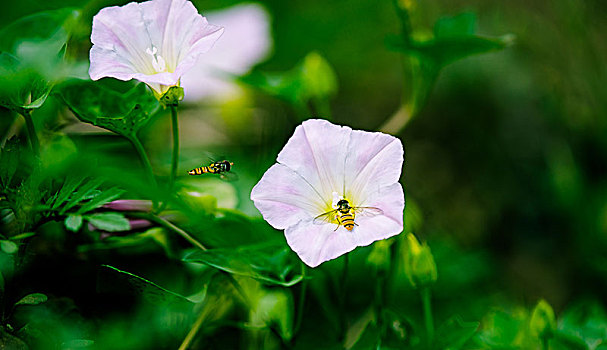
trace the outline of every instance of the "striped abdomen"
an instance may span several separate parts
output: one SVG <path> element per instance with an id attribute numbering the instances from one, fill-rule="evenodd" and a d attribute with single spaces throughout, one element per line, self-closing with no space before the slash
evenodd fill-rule
<path id="1" fill-rule="evenodd" d="M 206 173 L 214 173 L 213 168 L 205 166 L 201 167 L 199 167 L 191 170 L 189 171 L 188 172 L 189 175 L 200 175 Z"/>
<path id="2" fill-rule="evenodd" d="M 353 231 L 351 230 L 353 229 L 355 224 L 354 219 L 354 214 L 350 211 L 349 211 L 345 213 L 344 212 L 340 212 L 340 221 L 343 226 L 349 231 Z"/>

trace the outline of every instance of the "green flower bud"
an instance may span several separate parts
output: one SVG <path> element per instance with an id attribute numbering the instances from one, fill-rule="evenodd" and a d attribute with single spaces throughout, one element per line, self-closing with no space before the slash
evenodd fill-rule
<path id="1" fill-rule="evenodd" d="M 551 306 L 542 298 L 537 304 L 533 310 L 529 325 L 531 334 L 539 338 L 551 337 L 553 332 L 556 330 L 556 324 L 555 315 L 553 310 Z"/>
<path id="2" fill-rule="evenodd" d="M 160 103 L 164 105 L 165 106 L 177 106 L 180 101 L 183 100 L 184 96 L 184 91 L 182 87 L 176 86 L 171 86 L 159 99 Z"/>
<path id="3" fill-rule="evenodd" d="M 437 268 L 429 246 L 425 243 L 421 246 L 414 234 L 410 233 L 405 236 L 405 251 L 404 256 L 405 262 L 404 264 L 405 272 L 412 286 L 416 288 L 426 287 L 434 283 L 437 279 Z"/>
<path id="4" fill-rule="evenodd" d="M 380 270 L 388 270 L 390 263 L 390 247 L 393 241 L 394 240 L 382 240 L 376 241 L 373 245 L 373 249 L 367 258 L 367 262 L 372 265 L 376 267 Z"/>

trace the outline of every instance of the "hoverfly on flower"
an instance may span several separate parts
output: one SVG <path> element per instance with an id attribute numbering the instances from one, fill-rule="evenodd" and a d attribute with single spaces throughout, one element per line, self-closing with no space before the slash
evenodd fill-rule
<path id="1" fill-rule="evenodd" d="M 356 214 L 360 214 L 362 216 L 366 216 L 370 217 L 383 214 L 381 209 L 374 207 L 355 207 L 351 206 L 348 200 L 341 198 L 336 205 L 336 209 L 326 212 L 315 217 L 313 221 L 314 224 L 335 223 L 339 226 L 335 227 L 335 231 L 342 225 L 349 231 L 353 230 L 354 226 L 358 226 L 355 221 Z"/>
<path id="2" fill-rule="evenodd" d="M 399 182 L 404 158 L 404 151 L 401 141 L 393 136 L 378 132 L 369 132 L 333 124 L 324 120 L 313 119 L 305 121 L 295 129 L 294 133 L 277 156 L 277 163 L 269 168 L 252 190 L 251 198 L 265 220 L 273 227 L 284 231 L 287 243 L 309 267 L 315 267 L 326 261 L 334 259 L 360 246 L 367 246 L 375 241 L 388 238 L 398 234 L 403 230 L 404 192 Z"/>
<path id="3" fill-rule="evenodd" d="M 236 174 L 230 171 L 234 163 L 227 160 L 220 160 L 222 161 L 213 162 L 206 166 L 202 166 L 188 171 L 188 175 L 200 175 L 208 173 L 213 174 L 218 174 L 222 180 L 234 180 L 237 178 Z"/>

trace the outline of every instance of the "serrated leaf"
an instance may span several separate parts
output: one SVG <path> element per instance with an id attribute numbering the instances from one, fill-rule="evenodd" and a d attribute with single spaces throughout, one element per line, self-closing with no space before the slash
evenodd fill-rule
<path id="1" fill-rule="evenodd" d="M 64 223 L 67 229 L 71 231 L 76 232 L 81 228 L 83 221 L 83 219 L 81 215 L 70 215 L 65 219 Z"/>
<path id="2" fill-rule="evenodd" d="M 112 232 L 126 231 L 130 230 L 130 225 L 128 219 L 126 219 L 124 215 L 120 213 L 107 212 L 105 213 L 99 213 L 91 214 L 84 217 L 89 221 L 89 223 L 101 230 Z"/>
<path id="3" fill-rule="evenodd" d="M 18 251 L 18 247 L 17 244 L 11 241 L 5 240 L 1 240 L 0 243 L 0 247 L 2 251 L 8 254 L 13 254 L 17 252 Z"/>
<path id="4" fill-rule="evenodd" d="M 62 205 L 66 202 L 73 193 L 80 185 L 84 180 L 84 178 L 76 178 L 69 176 L 61 188 L 57 193 L 55 198 L 52 202 L 51 209 L 54 210 L 58 209 Z"/>
<path id="5" fill-rule="evenodd" d="M 37 305 L 45 302 L 49 299 L 48 298 L 45 294 L 39 293 L 34 293 L 27 295 L 20 300 L 16 303 L 15 302 L 15 306 L 22 305 Z"/>
<path id="6" fill-rule="evenodd" d="M 121 288 L 126 287 L 132 291 L 142 295 L 144 299 L 151 303 L 159 305 L 176 304 L 185 306 L 194 304 L 194 301 L 184 296 L 166 289 L 144 278 L 109 265 L 102 265 L 103 268 L 99 286 L 102 291 L 109 291 Z"/>
<path id="7" fill-rule="evenodd" d="M 59 213 L 62 215 L 67 211 L 72 208 L 79 204 L 84 200 L 90 199 L 97 189 L 103 182 L 101 179 L 93 179 L 86 182 L 81 186 L 71 195 L 65 204 L 61 209 Z"/>
<path id="8" fill-rule="evenodd" d="M 232 274 L 247 276 L 268 284 L 274 284 L 289 287 L 295 285 L 303 279 L 303 274 L 299 271 L 300 263 L 293 255 L 291 250 L 283 245 L 273 244 L 266 244 L 255 246 L 246 246 L 238 248 L 220 249 L 214 249 L 203 251 L 196 251 L 185 256 L 183 260 L 187 262 L 202 263 Z"/>
<path id="9" fill-rule="evenodd" d="M 59 94 L 70 109 L 81 121 L 95 125 L 129 138 L 135 137 L 138 130 L 147 123 L 160 106 L 159 102 L 142 82 L 125 93 L 114 91 L 90 81 L 74 80 L 62 85 L 59 89 Z"/>
<path id="10" fill-rule="evenodd" d="M 107 203 L 112 201 L 120 197 L 125 191 L 116 187 L 114 187 L 100 192 L 90 199 L 90 201 L 84 204 L 78 209 L 77 214 L 83 214 L 87 212 L 100 207 Z"/>

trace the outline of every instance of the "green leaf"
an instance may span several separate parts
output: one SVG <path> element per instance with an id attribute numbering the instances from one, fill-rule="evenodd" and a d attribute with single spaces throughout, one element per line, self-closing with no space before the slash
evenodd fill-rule
<path id="1" fill-rule="evenodd" d="M 269 284 L 274 284 L 289 287 L 295 285 L 303 279 L 302 271 L 295 271 L 300 265 L 299 261 L 294 257 L 291 250 L 283 245 L 273 244 L 264 244 L 266 245 L 249 246 L 245 246 L 237 248 L 221 249 L 212 249 L 204 251 L 195 251 L 185 256 L 183 260 L 187 262 L 202 263 L 232 274 L 247 276 Z"/>
<path id="2" fill-rule="evenodd" d="M 282 72 L 273 72 L 269 73 L 265 72 L 255 71 L 245 76 L 240 78 L 240 81 L 258 89 L 268 94 L 285 100 L 297 106 L 301 107 L 311 100 L 318 99 L 327 99 L 335 95 L 338 89 L 338 85 L 337 76 L 328 62 L 318 52 L 311 52 L 300 62 L 290 70 Z"/>
<path id="3" fill-rule="evenodd" d="M 463 322 L 459 316 L 454 316 L 438 328 L 436 336 L 436 349 L 455 350 L 462 349 L 465 343 L 472 338 L 479 326 L 479 322 Z"/>
<path id="4" fill-rule="evenodd" d="M 68 176 L 68 177 L 61 188 L 50 200 L 51 206 L 50 205 L 51 210 L 55 210 L 62 206 L 69 198 L 73 193 L 81 184 L 84 180 L 84 178 L 80 177 L 77 178 L 72 176 Z"/>
<path id="5" fill-rule="evenodd" d="M 58 10 L 42 12 L 22 18 L 0 30 L 0 105 L 22 113 L 21 109 L 33 109 L 38 108 L 44 103 L 50 92 L 54 82 L 61 80 L 69 73 L 63 58 L 63 50 L 69 36 L 69 31 L 79 13 L 71 9 Z"/>
<path id="6" fill-rule="evenodd" d="M 18 251 L 18 247 L 17 244 L 11 241 L 5 240 L 1 240 L 0 242 L 0 246 L 1 250 L 8 254 L 13 254 L 17 252 Z"/>
<path id="7" fill-rule="evenodd" d="M 446 16 L 441 18 L 435 23 L 434 32 L 435 37 L 440 38 L 456 37 L 473 35 L 476 30 L 476 15 L 472 12 L 466 12 L 453 16 Z"/>
<path id="8" fill-rule="evenodd" d="M 67 193 L 72 194 L 67 200 L 65 204 L 61 209 L 59 213 L 62 215 L 67 211 L 72 208 L 79 204 L 83 201 L 89 199 L 96 194 L 97 188 L 104 182 L 100 179 L 92 179 L 87 182 L 83 185 L 79 187 L 77 191 L 73 193 Z M 70 187 L 72 187 L 74 183 L 70 183 Z"/>
<path id="9" fill-rule="evenodd" d="M 2 185 L 5 189 L 9 187 L 19 165 L 20 155 L 20 148 L 15 137 L 12 139 L 8 140 L 2 151 L 0 155 L 0 181 L 2 181 Z"/>
<path id="10" fill-rule="evenodd" d="M 87 202 L 80 207 L 77 212 L 78 214 L 82 214 L 100 207 L 105 204 L 114 200 L 120 197 L 125 191 L 116 187 L 105 190 L 101 191 L 91 198 L 89 202 Z"/>
<path id="11" fill-rule="evenodd" d="M 273 327 L 283 339 L 288 341 L 292 338 L 293 316 L 293 299 L 290 290 L 286 289 L 276 289 L 265 292 L 258 298 L 251 309 L 250 320 L 250 325 L 254 327 Z"/>
<path id="12" fill-rule="evenodd" d="M 151 303 L 159 305 L 176 304 L 184 306 L 193 304 L 200 301 L 200 297 L 196 295 L 196 299 L 190 299 L 184 296 L 166 289 L 144 278 L 108 265 L 102 265 L 102 274 L 100 277 L 100 288 L 104 291 L 113 291 L 117 289 L 123 290 L 125 288 L 142 295 L 144 299 Z"/>
<path id="13" fill-rule="evenodd" d="M 48 298 L 45 294 L 39 293 L 34 293 L 25 296 L 15 304 L 15 306 L 22 305 L 37 305 L 45 302 L 49 299 Z"/>
<path id="14" fill-rule="evenodd" d="M 571 339 L 577 338 L 582 340 L 590 350 L 595 350 L 598 344 L 603 342 L 607 342 L 607 315 L 605 311 L 599 303 L 591 302 L 585 302 L 576 305 L 566 310 L 559 321 L 558 328 L 558 333 L 562 336 L 567 336 Z"/>
<path id="15" fill-rule="evenodd" d="M 145 84 L 141 83 L 125 93 L 121 93 L 102 86 L 98 83 L 82 80 L 74 80 L 62 85 L 59 89 L 59 94 L 73 113 L 82 121 L 107 129 L 128 138 L 135 137 L 139 129 L 147 123 L 160 106 L 158 101 L 149 90 Z"/>
<path id="16" fill-rule="evenodd" d="M 130 230 L 130 225 L 128 219 L 125 218 L 123 214 L 119 213 L 114 213 L 109 212 L 105 213 L 99 213 L 91 214 L 84 217 L 92 224 L 92 225 L 101 230 L 112 232 L 126 231 Z"/>
<path id="17" fill-rule="evenodd" d="M 327 61 L 318 52 L 311 52 L 305 57 L 301 67 L 301 76 L 303 88 L 304 98 L 324 98 L 333 96 L 337 93 L 338 87 L 337 77 L 333 69 Z"/>
<path id="18" fill-rule="evenodd" d="M 528 315 L 526 310 L 520 310 L 515 312 L 509 313 L 502 311 L 498 311 L 492 312 L 486 316 L 482 323 L 482 328 L 476 333 L 475 338 L 476 342 L 487 348 L 496 348 L 511 349 L 520 348 L 520 342 L 525 341 L 525 337 L 522 336 L 528 321 Z"/>
<path id="19" fill-rule="evenodd" d="M 67 229 L 74 232 L 78 231 L 81 227 L 83 222 L 83 219 L 81 215 L 70 215 L 65 219 L 64 223 Z"/>
<path id="20" fill-rule="evenodd" d="M 20 240 L 24 239 L 29 238 L 36 235 L 36 233 L 34 232 L 26 232 L 10 237 L 9 239 L 14 241 L 15 240 Z"/>
<path id="21" fill-rule="evenodd" d="M 68 8 L 63 9 L 40 12 L 22 18 L 12 23 L 0 30 L 0 51 L 16 52 L 18 46 L 24 42 L 42 42 L 60 34 L 64 43 L 56 42 L 56 49 L 58 52 L 67 40 L 70 29 L 79 14 L 74 9 Z"/>

